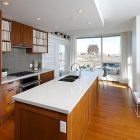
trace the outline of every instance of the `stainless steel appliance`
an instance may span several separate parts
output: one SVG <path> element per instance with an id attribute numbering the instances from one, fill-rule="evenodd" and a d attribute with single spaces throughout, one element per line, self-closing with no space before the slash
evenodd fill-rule
<path id="1" fill-rule="evenodd" d="M 26 78 L 20 80 L 20 89 L 21 93 L 22 91 L 26 91 L 26 90 L 30 89 L 39 85 L 39 81 L 38 76 L 34 76 Z"/>

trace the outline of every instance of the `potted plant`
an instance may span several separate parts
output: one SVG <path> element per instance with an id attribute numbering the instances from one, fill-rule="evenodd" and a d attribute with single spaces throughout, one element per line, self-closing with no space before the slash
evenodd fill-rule
<path id="1" fill-rule="evenodd" d="M 2 68 L 2 77 L 6 77 L 7 75 L 7 73 L 8 69 L 6 68 Z"/>

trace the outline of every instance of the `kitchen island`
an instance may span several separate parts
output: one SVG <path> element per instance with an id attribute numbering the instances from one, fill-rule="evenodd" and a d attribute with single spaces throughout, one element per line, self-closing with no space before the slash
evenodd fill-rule
<path id="1" fill-rule="evenodd" d="M 16 122 L 15 129 L 15 136 L 16 140 L 82 140 L 83 138 L 91 118 L 95 110 L 96 105 L 98 101 L 98 77 L 100 70 L 95 70 L 91 72 L 82 71 L 80 78 L 73 82 L 57 81 L 60 79 L 55 79 L 51 81 L 29 90 L 19 94 L 12 98 L 16 101 L 15 118 L 15 124 Z"/>

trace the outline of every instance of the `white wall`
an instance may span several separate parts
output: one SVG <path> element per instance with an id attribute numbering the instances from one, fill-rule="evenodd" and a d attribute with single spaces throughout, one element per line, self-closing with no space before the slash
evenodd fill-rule
<path id="1" fill-rule="evenodd" d="M 50 34 L 48 36 L 48 53 L 42 55 L 42 62 L 43 68 L 55 69 L 54 70 L 55 77 L 58 77 L 59 75 L 59 62 L 58 64 L 59 54 L 58 56 L 59 52 L 59 44 L 66 45 L 68 47 L 70 47 L 70 41 L 68 40 L 63 39 Z"/>
<path id="2" fill-rule="evenodd" d="M 133 90 L 135 91 L 139 91 L 140 93 L 140 16 L 136 16 L 136 17 L 133 24 L 132 40 L 132 53 L 133 55 L 132 54 L 133 66 Z"/>

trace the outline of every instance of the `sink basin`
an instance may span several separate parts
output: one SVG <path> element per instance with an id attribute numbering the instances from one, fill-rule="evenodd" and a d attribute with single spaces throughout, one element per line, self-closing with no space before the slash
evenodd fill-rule
<path id="1" fill-rule="evenodd" d="M 70 82 L 74 82 L 75 80 L 79 78 L 79 76 L 74 75 L 71 75 L 67 76 L 59 80 L 60 81 Z"/>
<path id="2" fill-rule="evenodd" d="M 73 79 L 78 79 L 79 77 L 80 76 L 73 75 L 69 75 L 63 78 L 67 78 L 70 79 L 68 78 Z"/>

